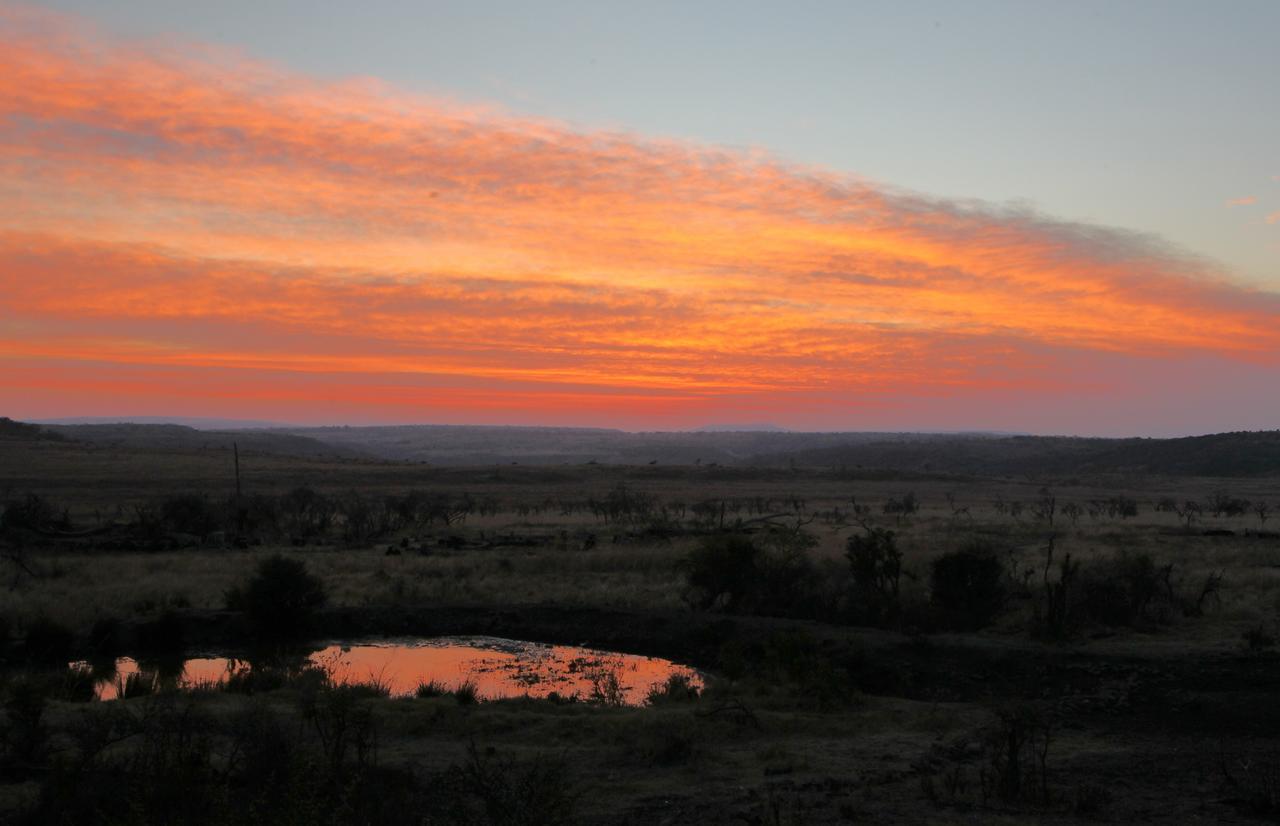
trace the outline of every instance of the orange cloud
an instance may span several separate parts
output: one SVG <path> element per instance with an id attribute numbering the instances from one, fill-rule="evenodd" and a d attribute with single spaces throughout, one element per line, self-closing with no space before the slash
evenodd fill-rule
<path id="1" fill-rule="evenodd" d="M 1225 202 L 1225 206 L 1229 208 L 1237 206 L 1245 206 L 1257 204 L 1257 198 L 1254 196 L 1245 196 L 1237 198 L 1230 199 Z"/>
<path id="2" fill-rule="evenodd" d="M 118 42 L 41 11 L 0 11 L 0 344 L 0 357 L 9 367 L 62 364 L 58 388 L 32 385 L 23 393 L 65 400 L 80 380 L 86 400 L 102 389 L 87 377 L 105 363 L 172 377 L 216 369 L 238 377 L 220 386 L 228 399 L 267 399 L 256 376 L 309 375 L 294 392 L 322 400 L 361 376 L 399 377 L 368 389 L 370 406 L 446 391 L 476 408 L 511 409 L 634 415 L 642 397 L 668 412 L 714 415 L 747 398 L 796 399 L 835 392 L 843 401 L 929 397 L 946 388 L 975 395 L 1001 388 L 1039 395 L 1082 386 L 1062 352 L 1153 358 L 1198 354 L 1272 368 L 1280 351 L 1280 296 L 1236 285 L 1155 240 L 1109 229 L 1061 223 L 1032 213 L 928 199 L 827 170 L 789 165 L 771 157 L 617 133 L 575 131 L 557 124 L 440 103 L 366 82 L 325 83 L 208 49 Z M 405 394 L 389 388 L 409 379 L 418 390 Z M 122 377 L 117 393 L 144 393 Z"/>

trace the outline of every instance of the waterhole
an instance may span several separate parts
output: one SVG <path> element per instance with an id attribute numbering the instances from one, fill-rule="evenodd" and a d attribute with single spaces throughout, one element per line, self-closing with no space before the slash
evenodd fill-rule
<path id="1" fill-rule="evenodd" d="M 379 640 L 329 644 L 292 658 L 257 661 L 229 656 L 193 657 L 164 663 L 121 657 L 107 663 L 76 662 L 71 666 L 93 679 L 95 698 L 109 700 L 162 690 L 233 689 L 259 678 L 265 686 L 273 676 L 279 682 L 315 679 L 338 685 L 366 685 L 398 697 L 462 691 L 482 701 L 524 696 L 540 698 L 555 697 L 620 705 L 645 705 L 652 693 L 670 685 L 676 690 L 701 689 L 703 680 L 696 670 L 664 659 L 587 648 L 473 636 Z"/>

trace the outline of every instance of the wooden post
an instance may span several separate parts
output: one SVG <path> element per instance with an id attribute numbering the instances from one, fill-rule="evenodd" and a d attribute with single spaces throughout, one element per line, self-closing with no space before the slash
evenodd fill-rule
<path id="1" fill-rule="evenodd" d="M 240 468 L 238 456 L 238 444 L 233 441 L 233 448 L 235 472 L 236 498 L 238 503 L 241 497 L 241 489 Z"/>

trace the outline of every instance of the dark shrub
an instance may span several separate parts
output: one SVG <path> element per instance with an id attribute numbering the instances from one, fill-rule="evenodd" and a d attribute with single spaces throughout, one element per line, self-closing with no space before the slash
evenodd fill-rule
<path id="1" fill-rule="evenodd" d="M 807 707 L 827 709 L 837 707 L 850 700 L 853 684 L 847 672 L 827 655 L 818 641 L 805 631 L 791 632 L 775 632 L 765 641 L 763 662 L 766 673 L 773 673 L 775 680 L 782 675 L 793 684 L 794 694 L 791 702 Z"/>
<path id="2" fill-rule="evenodd" d="M 116 617 L 101 617 L 95 621 L 89 633 L 88 641 L 88 652 L 90 660 L 99 661 L 106 659 L 112 659 L 120 653 L 123 647 L 121 623 Z"/>
<path id="3" fill-rule="evenodd" d="M 57 509 L 47 500 L 34 493 L 29 493 L 21 499 L 10 501 L 4 507 L 3 513 L 0 517 L 0 527 L 7 529 L 26 529 L 30 530 L 53 529 L 66 529 L 70 527 L 69 520 L 66 511 Z"/>
<path id="4" fill-rule="evenodd" d="M 222 515 L 202 496 L 191 494 L 182 494 L 169 497 L 160 503 L 160 517 L 169 529 L 202 537 L 222 527 L 223 520 Z"/>
<path id="5" fill-rule="evenodd" d="M 1033 705 L 1024 703 L 998 708 L 995 722 L 984 732 L 983 753 L 987 764 L 980 776 L 984 801 L 995 797 L 1005 801 L 1021 800 L 1046 806 L 1051 801 L 1047 767 L 1049 751 L 1054 735 L 1054 721 L 1051 716 Z"/>
<path id="6" fill-rule="evenodd" d="M 170 610 L 166 610 L 159 617 L 138 627 L 138 643 L 141 648 L 154 654 L 175 654 L 181 652 L 185 646 L 184 624 L 180 615 Z"/>
<path id="7" fill-rule="evenodd" d="M 846 546 L 846 557 L 849 562 L 853 583 L 852 603 L 849 611 L 852 621 L 877 624 L 891 620 L 897 616 L 902 556 L 896 545 L 895 532 L 885 529 L 866 526 L 863 533 L 849 536 Z"/>
<path id="8" fill-rule="evenodd" d="M 40 618 L 31 622 L 27 629 L 26 637 L 21 649 L 21 658 L 28 663 L 44 665 L 66 665 L 72 658 L 74 635 L 69 629 L 57 622 L 46 618 Z"/>
<path id="9" fill-rule="evenodd" d="M 263 536 L 278 535 L 281 521 L 279 503 L 275 497 L 260 495 L 252 495 L 230 500 L 228 507 L 235 514 L 234 527 L 241 534 L 255 539 L 254 543 Z"/>
<path id="10" fill-rule="evenodd" d="M 720 534 L 705 537 L 684 561 L 689 602 L 700 609 L 720 609 L 732 612 L 740 610 L 747 604 L 753 594 L 759 576 L 758 565 L 761 550 L 749 537 L 739 534 Z"/>
<path id="11" fill-rule="evenodd" d="M 669 676 L 665 682 L 652 685 L 647 694 L 647 702 L 651 705 L 656 705 L 685 702 L 697 700 L 700 694 L 698 687 L 694 684 L 688 675 L 681 673 L 676 673 Z"/>
<path id="12" fill-rule="evenodd" d="M 1114 627 L 1127 627 L 1141 621 L 1162 621 L 1167 619 L 1174 602 L 1171 580 L 1173 568 L 1171 564 L 1157 565 L 1150 554 L 1122 551 L 1112 557 L 1092 564 L 1083 569 L 1079 586 L 1079 600 L 1076 609 L 1082 620 Z"/>
<path id="13" fill-rule="evenodd" d="M 458 795 L 455 821 L 462 823 L 519 824 L 569 823 L 573 821 L 578 795 L 570 781 L 568 769 L 563 760 L 545 754 L 524 762 L 498 755 L 490 748 L 483 753 L 472 742 L 465 763 L 451 769 L 446 784 Z"/>
<path id="14" fill-rule="evenodd" d="M 943 555 L 934 561 L 930 579 L 932 604 L 944 613 L 943 621 L 959 630 L 976 630 L 989 624 L 1003 609 L 1005 598 L 1003 565 L 993 549 L 982 543 L 972 543 L 962 549 Z"/>
<path id="15" fill-rule="evenodd" d="M 0 720 L 0 769 L 10 762 L 27 763 L 34 762 L 41 756 L 47 746 L 49 733 L 44 718 L 48 687 L 35 680 L 20 678 L 8 684 L 3 700 L 4 715 Z"/>
<path id="16" fill-rule="evenodd" d="M 298 487 L 281 497 L 279 504 L 283 527 L 291 536 L 304 542 L 314 537 L 326 535 L 331 527 L 336 510 L 336 505 L 332 500 L 306 487 Z"/>
<path id="17" fill-rule="evenodd" d="M 653 718 L 641 717 L 634 732 L 629 732 L 631 741 L 626 745 L 628 754 L 640 758 L 645 764 L 667 766 L 688 764 L 696 759 L 699 751 L 696 719 L 691 716 L 678 716 L 670 715 L 665 718 Z"/>
<path id="18" fill-rule="evenodd" d="M 320 580 L 308 573 L 302 561 L 275 555 L 260 563 L 254 576 L 241 586 L 232 589 L 226 596 L 227 608 L 244 612 L 251 624 L 255 634 L 263 638 L 285 638 L 296 637 L 306 633 L 312 622 L 314 611 L 326 603 L 326 593 Z"/>

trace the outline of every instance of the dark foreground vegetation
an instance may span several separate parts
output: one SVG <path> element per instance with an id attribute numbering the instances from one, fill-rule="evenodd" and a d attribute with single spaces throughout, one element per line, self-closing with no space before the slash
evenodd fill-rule
<path id="1" fill-rule="evenodd" d="M 601 466 L 440 468 L 330 456 L 290 457 L 245 451 L 238 490 L 232 454 L 220 443 L 201 449 L 90 445 L 9 424 L 0 435 L 0 819 L 23 823 L 535 823 L 1204 822 L 1280 820 L 1280 477 L 1054 473 L 1002 478 L 858 467 Z M 378 675 L 351 683 L 292 654 L 306 640 L 479 633 L 662 656 L 703 669 L 707 685 L 655 684 L 644 707 L 624 707 L 606 680 L 587 696 L 486 701 L 471 687 L 423 683 L 413 696 L 393 696 Z M 181 689 L 170 678 L 186 655 L 236 650 L 254 668 Z M 121 654 L 136 658 L 144 670 L 119 680 L 120 701 L 94 702 L 93 681 L 72 660 L 103 670 Z"/>

